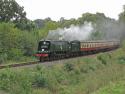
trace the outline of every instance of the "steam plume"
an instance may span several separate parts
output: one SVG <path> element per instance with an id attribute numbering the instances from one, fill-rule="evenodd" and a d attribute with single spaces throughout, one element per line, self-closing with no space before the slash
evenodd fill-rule
<path id="1" fill-rule="evenodd" d="M 71 25 L 70 28 L 63 28 L 65 29 L 58 28 L 57 30 L 53 30 L 49 31 L 47 38 L 47 39 L 54 40 L 65 40 L 69 41 L 76 40 L 85 40 L 89 39 L 89 38 L 91 34 L 94 30 L 94 29 L 91 23 L 89 22 L 85 22 L 83 25 L 79 26 L 77 26 Z"/>
<path id="2" fill-rule="evenodd" d="M 77 40 L 81 41 L 82 40 L 115 40 L 113 39 L 121 40 L 125 39 L 124 36 L 125 38 L 125 26 L 124 24 L 114 20 L 105 21 L 105 20 L 100 23 L 101 24 L 95 25 L 94 23 L 94 25 L 90 22 L 86 22 L 82 25 L 80 26 L 76 25 L 78 26 L 71 25 L 70 28 L 62 28 L 64 29 L 59 28 L 56 30 L 50 30 L 46 39 L 53 40 L 64 40 L 68 41 Z M 98 35 L 97 33 L 98 31 Z"/>

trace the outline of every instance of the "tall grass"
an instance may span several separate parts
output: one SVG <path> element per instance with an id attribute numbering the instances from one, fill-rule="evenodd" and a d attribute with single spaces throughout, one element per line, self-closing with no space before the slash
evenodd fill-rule
<path id="1" fill-rule="evenodd" d="M 124 56 L 121 50 L 118 50 L 118 51 L 111 53 L 102 53 L 97 55 L 97 57 L 92 57 L 90 60 L 90 57 L 86 58 L 75 59 L 64 62 L 66 63 L 61 64 L 57 64 L 50 66 L 38 66 L 34 68 L 24 69 L 26 68 L 17 71 L 8 69 L 0 71 L 0 89 L 4 90 L 11 93 L 12 94 L 91 94 L 91 93 L 96 91 L 102 87 L 105 87 L 107 84 L 115 82 L 119 80 L 125 79 L 125 68 L 124 63 L 119 63 L 122 60 L 124 62 L 124 58 L 118 58 Z M 118 53 L 121 55 L 113 56 L 117 53 Z"/>
<path id="2" fill-rule="evenodd" d="M 125 94 L 125 80 L 123 80 L 113 83 L 111 83 L 108 85 L 100 89 L 93 93 L 91 94 Z"/>
<path id="3" fill-rule="evenodd" d="M 103 87 L 112 82 L 114 82 L 122 79 L 125 78 L 125 66 L 124 66 L 118 62 L 117 61 L 113 62 L 112 58 L 112 54 L 99 54 L 98 56 L 90 59 L 91 58 L 87 58 L 76 60 L 75 60 L 68 62 L 65 64 L 61 64 L 50 67 L 49 68 L 49 69 L 45 71 L 47 72 L 51 70 L 51 77 L 50 74 L 47 76 L 55 79 L 47 79 L 52 81 L 49 82 L 48 80 L 48 82 L 50 86 L 48 87 L 46 87 L 49 92 L 51 92 L 51 94 L 89 94 L 97 90 L 101 87 Z M 52 87 L 55 91 L 51 90 Z M 50 82 L 54 82 L 55 83 L 50 83 Z M 41 89 L 42 91 L 42 88 Z"/>

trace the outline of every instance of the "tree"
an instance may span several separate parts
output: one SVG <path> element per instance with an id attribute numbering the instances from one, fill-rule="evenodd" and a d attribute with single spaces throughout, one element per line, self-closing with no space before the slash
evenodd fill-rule
<path id="1" fill-rule="evenodd" d="M 20 32 L 22 31 L 14 27 L 14 24 L 8 23 L 0 23 L 0 63 L 5 61 L 6 59 L 17 60 L 21 59 L 21 57 L 26 56 L 30 56 L 36 51 L 37 41 L 36 32 Z"/>
<path id="2" fill-rule="evenodd" d="M 34 29 L 35 28 L 35 24 L 31 21 L 26 18 L 26 12 L 24 11 L 24 7 L 20 6 L 15 0 L 0 0 L 0 22 L 11 22 L 15 23 L 15 26 L 20 29 L 22 30 L 26 30 L 30 31 Z"/>
<path id="3" fill-rule="evenodd" d="M 5 22 L 11 21 L 15 22 L 20 21 L 26 19 L 26 12 L 25 12 L 23 7 L 22 7 L 14 0 L 0 0 L 0 21 Z"/>
<path id="4" fill-rule="evenodd" d="M 67 20 L 63 17 L 62 16 L 58 22 L 59 26 L 59 27 L 64 28 L 65 27 L 69 28 L 72 24 L 74 25 L 78 24 L 77 23 L 76 19 L 72 18 L 68 20 Z"/>
<path id="5" fill-rule="evenodd" d="M 15 26 L 20 29 L 23 30 L 31 31 L 35 29 L 36 27 L 34 22 L 30 20 L 26 19 L 28 20 L 22 20 L 15 23 Z"/>
<path id="6" fill-rule="evenodd" d="M 125 4 L 123 7 L 123 12 L 119 14 L 119 21 L 125 23 Z"/>
<path id="7" fill-rule="evenodd" d="M 36 28 L 38 28 L 39 29 L 44 27 L 44 22 L 45 24 L 44 20 L 40 19 L 36 19 L 35 21 L 34 19 L 34 22 L 36 26 Z"/>
<path id="8" fill-rule="evenodd" d="M 125 37 L 125 4 L 123 7 L 123 13 L 122 11 L 119 15 L 119 27 L 121 31 L 122 31 L 122 35 L 121 33 L 122 37 L 121 35 L 121 40 L 125 39 L 124 35 Z M 121 29 L 122 29 L 123 30 L 121 30 Z"/>
<path id="9" fill-rule="evenodd" d="M 46 36 L 47 36 L 49 31 L 52 30 L 56 30 L 59 26 L 57 22 L 55 21 L 47 21 L 44 23 L 44 27 L 39 30 L 39 34 L 40 40 L 42 38 L 46 38 Z"/>

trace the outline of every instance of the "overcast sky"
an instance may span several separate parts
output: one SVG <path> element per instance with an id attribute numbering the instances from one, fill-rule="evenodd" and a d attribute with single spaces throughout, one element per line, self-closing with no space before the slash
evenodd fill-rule
<path id="1" fill-rule="evenodd" d="M 82 14 L 87 12 L 94 13 L 99 12 L 103 13 L 108 17 L 109 17 L 113 18 L 118 19 L 118 14 L 122 12 L 123 10 L 123 5 L 125 5 L 125 0 L 15 0 L 22 6 L 24 6 L 24 10 L 26 11 L 27 15 L 28 18 L 32 20 L 37 19 L 43 19 L 49 17 L 53 20 L 59 20 L 61 16 L 62 17 L 63 17 L 67 19 L 73 18 L 77 18 L 81 16 Z"/>

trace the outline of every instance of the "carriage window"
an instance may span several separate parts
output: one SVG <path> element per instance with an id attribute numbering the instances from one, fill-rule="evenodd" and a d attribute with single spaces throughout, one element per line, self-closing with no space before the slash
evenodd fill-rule
<path id="1" fill-rule="evenodd" d="M 88 44 L 86 44 L 86 48 L 88 48 Z"/>
<path id="2" fill-rule="evenodd" d="M 86 49 L 86 45 L 85 43 L 85 47 Z"/>
<path id="3" fill-rule="evenodd" d="M 83 44 L 83 49 L 85 46 L 85 44 Z"/>
<path id="4" fill-rule="evenodd" d="M 83 44 L 83 49 L 85 46 L 85 44 Z"/>
<path id="5" fill-rule="evenodd" d="M 91 44 L 89 42 L 88 46 L 89 48 Z"/>

